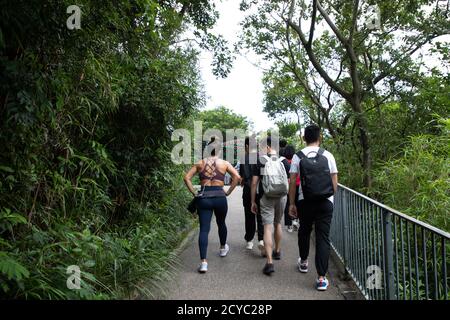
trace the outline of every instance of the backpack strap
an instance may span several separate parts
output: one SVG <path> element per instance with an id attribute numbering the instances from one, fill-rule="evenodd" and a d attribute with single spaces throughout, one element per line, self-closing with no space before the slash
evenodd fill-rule
<path id="1" fill-rule="evenodd" d="M 325 151 L 323 148 L 319 148 L 318 152 L 316 153 L 319 155 L 323 155 Z"/>
<path id="2" fill-rule="evenodd" d="M 300 149 L 300 151 L 295 154 L 299 157 L 300 161 L 301 160 L 307 157 L 306 156 Z"/>

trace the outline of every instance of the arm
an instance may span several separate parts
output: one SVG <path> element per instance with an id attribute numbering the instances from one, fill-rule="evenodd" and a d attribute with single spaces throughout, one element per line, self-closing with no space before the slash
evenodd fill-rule
<path id="1" fill-rule="evenodd" d="M 296 196 L 296 182 L 298 173 L 290 173 L 289 192 L 289 215 L 292 217 L 296 218 L 297 216 L 297 209 L 295 204 L 296 200 L 295 198 Z"/>
<path id="2" fill-rule="evenodd" d="M 251 203 L 252 203 L 251 207 L 251 211 L 255 214 L 257 214 L 256 195 L 256 189 L 260 179 L 259 176 L 254 176 L 252 177 L 251 192 Z"/>
<path id="3" fill-rule="evenodd" d="M 259 179 L 259 174 L 261 171 L 261 167 L 258 165 L 252 165 L 252 183 L 250 189 L 250 194 L 252 201 L 252 205 L 250 209 L 250 211 L 257 215 L 258 211 L 258 207 L 256 204 L 256 188 L 258 185 L 260 178 Z"/>
<path id="4" fill-rule="evenodd" d="M 196 195 L 196 191 L 192 184 L 191 178 L 199 171 L 199 164 L 196 164 L 187 172 L 183 179 L 188 189 L 194 196 Z"/>
<path id="5" fill-rule="evenodd" d="M 226 194 L 227 196 L 231 194 L 237 185 L 240 183 L 241 179 L 240 175 L 239 174 L 235 168 L 228 162 L 227 163 L 227 171 L 231 176 L 232 181 L 231 185 L 228 190 Z"/>
<path id="6" fill-rule="evenodd" d="M 331 174 L 331 176 L 333 185 L 334 193 L 338 192 L 337 191 L 338 185 L 338 180 L 337 173 L 335 173 Z"/>
<path id="7" fill-rule="evenodd" d="M 239 175 L 241 176 L 240 185 L 242 188 L 244 185 L 244 179 L 245 175 L 244 170 L 246 170 L 242 167 L 245 165 L 241 163 L 239 167 Z"/>

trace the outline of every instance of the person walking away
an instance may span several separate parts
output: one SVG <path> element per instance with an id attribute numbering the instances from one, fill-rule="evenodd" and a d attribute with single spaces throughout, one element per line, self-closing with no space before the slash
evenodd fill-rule
<path id="1" fill-rule="evenodd" d="M 258 247 L 264 249 L 263 234 L 263 226 L 261 216 L 259 213 L 255 215 L 251 211 L 251 188 L 252 178 L 251 155 L 250 157 L 251 152 L 256 152 L 256 150 L 250 150 L 250 146 L 256 146 L 256 140 L 252 137 L 246 137 L 244 145 L 245 149 L 245 160 L 240 164 L 239 171 L 241 178 L 241 183 L 243 190 L 242 198 L 245 217 L 245 234 L 244 238 L 246 242 L 246 249 L 251 250 L 253 249 L 253 240 L 257 229 Z M 254 159 L 257 160 L 257 155 L 254 153 Z"/>
<path id="2" fill-rule="evenodd" d="M 279 150 L 278 154 L 280 157 L 284 157 L 286 158 L 284 153 L 285 151 L 286 146 L 288 145 L 287 140 L 283 139 L 280 139 L 279 144 Z"/>
<path id="3" fill-rule="evenodd" d="M 207 152 L 208 156 L 193 166 L 186 174 L 184 178 L 184 182 L 191 193 L 197 197 L 197 209 L 200 225 L 199 239 L 198 239 L 201 263 L 198 269 L 199 273 L 205 273 L 208 269 L 207 256 L 208 238 L 212 216 L 214 212 L 217 224 L 220 242 L 220 247 L 219 256 L 224 257 L 229 253 L 229 246 L 226 241 L 227 237 L 226 217 L 228 206 L 226 197 L 230 195 L 240 181 L 240 176 L 233 166 L 229 162 L 219 158 L 222 148 L 221 143 L 212 140 L 208 143 Z M 198 195 L 192 184 L 192 178 L 198 172 L 201 184 L 200 192 Z M 232 178 L 231 185 L 226 193 L 224 190 L 224 180 L 226 172 L 230 174 Z"/>
<path id="4" fill-rule="evenodd" d="M 288 232 L 293 232 L 293 224 L 294 220 L 289 214 L 289 204 L 287 200 L 284 212 L 284 218 L 285 226 Z M 295 148 L 291 145 L 286 145 L 284 148 L 282 154 L 280 148 L 280 156 L 281 156 L 285 157 L 289 164 L 290 165 L 292 161 L 292 159 L 295 154 Z"/>
<path id="5" fill-rule="evenodd" d="M 317 290 L 325 291 L 329 285 L 329 281 L 326 277 L 330 252 L 330 230 L 333 213 L 333 195 L 337 190 L 338 180 L 337 176 L 338 172 L 334 156 L 329 152 L 320 147 L 321 141 L 320 128 L 316 125 L 309 125 L 305 129 L 303 138 L 307 146 L 294 156 L 291 164 L 290 175 L 289 202 L 290 202 L 289 213 L 294 217 L 299 217 L 300 223 L 300 227 L 298 235 L 298 242 L 299 252 L 298 267 L 300 272 L 304 273 L 308 272 L 308 259 L 310 243 L 310 236 L 313 224 L 315 225 L 316 247 L 315 264 L 318 277 L 316 283 Z M 295 195 L 296 189 L 295 181 L 299 173 L 301 184 L 297 200 Z"/>
<path id="6" fill-rule="evenodd" d="M 272 142 L 270 136 L 266 140 L 265 155 L 259 158 L 258 163 L 253 166 L 253 173 L 251 192 L 252 205 L 251 209 L 254 214 L 258 214 L 258 206 L 256 200 L 258 194 L 259 200 L 259 209 L 264 227 L 264 245 L 267 261 L 263 269 L 263 273 L 270 276 L 274 271 L 273 259 L 277 260 L 281 259 L 281 244 L 282 232 L 281 221 L 286 203 L 288 190 L 288 182 L 289 162 L 283 157 L 278 156 L 276 150 L 272 149 Z M 273 246 L 272 234 L 274 236 L 275 242 L 275 246 Z"/>

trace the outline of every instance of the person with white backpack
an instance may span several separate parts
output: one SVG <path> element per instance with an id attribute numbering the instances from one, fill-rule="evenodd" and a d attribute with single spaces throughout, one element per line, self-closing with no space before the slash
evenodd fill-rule
<path id="1" fill-rule="evenodd" d="M 264 226 L 264 247 L 267 259 L 267 262 L 262 272 L 267 275 L 271 275 L 274 271 L 274 267 L 273 260 L 281 260 L 281 247 L 282 229 L 281 222 L 284 212 L 287 200 L 288 188 L 288 176 L 290 168 L 289 162 L 283 157 L 279 157 L 276 150 L 272 146 L 272 141 L 269 136 L 266 140 L 266 154 L 260 157 L 257 164 L 252 166 L 252 173 L 251 198 L 252 201 L 251 210 L 254 214 L 258 214 L 257 196 L 259 200 L 261 218 Z M 273 245 L 272 237 L 274 234 L 275 245 Z"/>

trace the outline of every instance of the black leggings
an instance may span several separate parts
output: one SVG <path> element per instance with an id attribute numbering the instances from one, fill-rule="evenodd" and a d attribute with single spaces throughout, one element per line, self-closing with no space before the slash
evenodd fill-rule
<path id="1" fill-rule="evenodd" d="M 225 221 L 228 209 L 227 200 L 225 196 L 220 197 L 202 198 L 198 199 L 198 212 L 200 224 L 199 242 L 200 258 L 205 260 L 207 256 L 208 238 L 210 227 L 213 211 L 215 215 L 217 224 L 220 242 L 220 245 L 223 246 L 226 244 L 227 234 L 227 229 Z"/>

